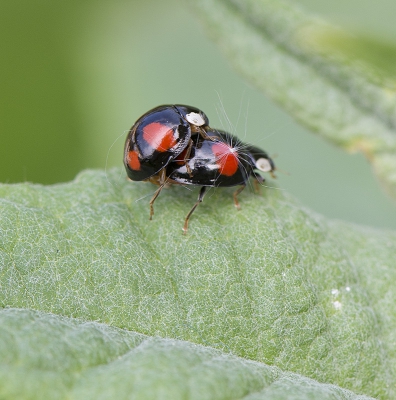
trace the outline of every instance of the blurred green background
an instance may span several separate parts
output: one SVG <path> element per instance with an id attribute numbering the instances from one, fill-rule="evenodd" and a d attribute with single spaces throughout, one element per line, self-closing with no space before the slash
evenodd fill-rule
<path id="1" fill-rule="evenodd" d="M 111 1 L 85 0 L 54 1 L 42 0 L 1 0 L 0 5 L 1 59 L 0 64 L 0 182 L 28 181 L 48 184 L 70 180 L 83 168 L 107 168 L 122 164 L 122 150 L 127 131 L 140 115 L 154 106 L 165 103 L 186 103 L 203 109 L 209 117 L 212 126 L 236 131 L 238 135 L 276 155 L 276 165 L 291 175 L 278 173 L 277 190 L 287 190 L 307 206 L 327 216 L 378 227 L 396 228 L 396 205 L 381 189 L 363 155 L 348 155 L 307 131 L 264 96 L 241 79 L 228 65 L 216 46 L 210 42 L 192 10 L 182 1 Z M 337 24 L 396 44 L 396 2 L 392 0 L 343 0 L 298 0 L 306 8 Z M 224 111 L 234 126 L 227 125 Z"/>

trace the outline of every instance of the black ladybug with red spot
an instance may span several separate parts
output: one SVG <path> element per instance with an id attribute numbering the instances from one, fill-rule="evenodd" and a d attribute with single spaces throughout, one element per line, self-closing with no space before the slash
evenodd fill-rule
<path id="1" fill-rule="evenodd" d="M 193 185 L 201 187 L 198 199 L 188 214 L 183 227 L 183 232 L 187 231 L 189 218 L 204 197 L 207 187 L 221 187 L 240 186 L 234 193 L 234 205 L 239 209 L 238 195 L 245 187 L 250 177 L 257 183 L 263 183 L 264 179 L 257 171 L 268 172 L 274 176 L 275 165 L 267 153 L 260 149 L 242 142 L 236 137 L 226 132 L 210 128 L 208 119 L 204 113 L 195 107 L 179 105 L 166 105 L 157 107 L 140 117 L 131 129 L 125 143 L 124 162 L 128 176 L 132 180 L 140 180 L 149 181 L 159 186 L 150 201 L 150 220 L 154 213 L 153 204 L 164 186 L 170 184 Z"/>
<path id="2" fill-rule="evenodd" d="M 206 133 L 209 123 L 207 116 L 197 108 L 183 105 L 161 105 L 149 111 L 139 118 L 130 130 L 125 145 L 124 161 L 128 176 L 132 180 L 139 181 L 148 179 L 157 174 L 184 150 L 192 148 L 191 136 L 199 134 L 206 138 Z"/>

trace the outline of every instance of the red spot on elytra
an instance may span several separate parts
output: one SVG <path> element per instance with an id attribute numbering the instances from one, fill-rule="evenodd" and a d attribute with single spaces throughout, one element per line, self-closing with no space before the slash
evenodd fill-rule
<path id="1" fill-rule="evenodd" d="M 232 176 L 237 171 L 239 162 L 238 161 L 238 157 L 236 152 L 230 147 L 224 143 L 220 142 L 216 143 L 212 146 L 212 150 L 216 157 L 216 162 L 219 167 L 219 171 L 221 175 Z"/>
<path id="2" fill-rule="evenodd" d="M 143 128 L 143 137 L 145 141 L 151 145 L 151 147 L 160 152 L 164 152 L 169 150 L 177 144 L 177 142 L 174 136 L 174 131 L 164 124 L 158 122 L 154 122 L 147 125 Z"/>
<path id="3" fill-rule="evenodd" d="M 141 165 L 139 159 L 137 152 L 134 150 L 128 152 L 128 164 L 131 169 L 136 171 L 140 170 Z"/>

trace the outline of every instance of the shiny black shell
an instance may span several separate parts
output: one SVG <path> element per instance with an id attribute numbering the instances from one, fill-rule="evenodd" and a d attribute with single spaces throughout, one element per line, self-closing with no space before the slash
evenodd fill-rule
<path id="1" fill-rule="evenodd" d="M 138 119 L 129 131 L 125 144 L 124 155 L 124 164 L 129 178 L 136 181 L 145 180 L 155 175 L 165 167 L 185 149 L 189 145 L 192 135 L 197 134 L 201 130 L 205 130 L 209 123 L 207 116 L 200 110 L 194 107 L 183 105 L 163 105 L 150 110 Z"/>
<path id="2" fill-rule="evenodd" d="M 270 172 L 275 171 L 275 165 L 273 161 L 269 156 L 268 153 L 263 150 L 248 143 L 243 142 L 237 137 L 225 131 L 221 130 L 216 130 L 214 129 L 207 132 L 208 136 L 217 137 L 221 140 L 233 147 L 238 148 L 239 157 L 245 158 L 246 162 L 250 163 L 253 169 L 256 170 L 258 169 L 256 163 L 259 159 L 266 159 L 270 166 Z"/>
<path id="3" fill-rule="evenodd" d="M 181 184 L 207 186 L 229 186 L 244 185 L 253 171 L 254 166 L 250 155 L 243 154 L 239 154 L 237 149 L 230 141 L 231 137 L 219 135 L 217 131 L 207 131 L 208 136 L 217 137 L 214 141 L 198 138 L 192 147 L 188 163 L 191 172 L 188 171 L 185 163 L 180 162 L 183 158 L 183 154 L 174 160 L 167 166 L 166 173 L 167 177 L 173 182 Z"/>
<path id="4" fill-rule="evenodd" d="M 210 129 L 205 133 L 209 136 L 215 139 L 213 141 L 197 137 L 192 148 L 188 162 L 190 169 L 190 173 L 187 169 L 182 153 L 169 164 L 166 169 L 166 176 L 175 183 L 191 185 L 224 187 L 240 185 L 245 185 L 251 176 L 255 177 L 259 182 L 265 181 L 258 173 L 259 170 L 264 171 L 260 168 L 264 159 L 265 171 L 266 172 L 271 172 L 276 168 L 273 162 L 266 152 L 254 146 L 242 142 L 235 136 L 223 131 Z"/>

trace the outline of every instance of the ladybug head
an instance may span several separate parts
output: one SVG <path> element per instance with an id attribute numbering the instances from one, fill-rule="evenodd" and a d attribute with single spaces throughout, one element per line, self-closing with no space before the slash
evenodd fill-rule
<path id="1" fill-rule="evenodd" d="M 255 166 L 259 171 L 266 172 L 271 172 L 276 169 L 274 163 L 272 159 L 268 157 L 261 157 L 255 160 Z"/>
<path id="2" fill-rule="evenodd" d="M 195 107 L 184 105 L 176 105 L 174 106 L 181 116 L 188 122 L 193 126 L 200 127 L 209 125 L 209 121 L 208 118 L 204 112 Z"/>
<path id="3" fill-rule="evenodd" d="M 272 173 L 275 169 L 276 168 L 274 163 L 272 159 L 270 158 L 266 152 L 256 147 L 248 145 L 248 149 L 247 149 L 251 156 L 251 160 L 253 163 L 253 168 L 263 172 L 268 172 Z"/>

